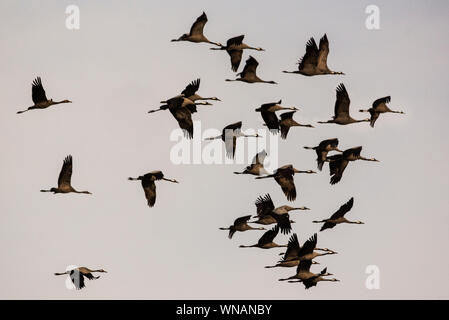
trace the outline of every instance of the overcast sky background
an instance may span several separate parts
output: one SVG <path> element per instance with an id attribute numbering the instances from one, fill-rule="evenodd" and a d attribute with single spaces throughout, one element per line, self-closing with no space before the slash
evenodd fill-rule
<path id="1" fill-rule="evenodd" d="M 449 285 L 447 244 L 449 239 L 448 157 L 448 48 L 449 30 L 448 1 L 285 1 L 281 3 L 270 1 L 4 1 L 0 1 L 0 80 L 1 94 L 0 123 L 1 163 L 0 196 L 0 298 L 67 299 L 379 299 L 405 298 L 448 299 Z M 331 187 L 327 165 L 320 174 L 295 176 L 298 196 L 294 205 L 311 207 L 308 213 L 293 213 L 294 229 L 302 243 L 320 227 L 310 221 L 328 217 L 353 195 L 356 203 L 347 218 L 364 221 L 366 225 L 342 225 L 318 234 L 318 245 L 336 250 L 338 255 L 322 257 L 312 270 L 317 272 L 326 266 L 342 282 L 322 283 L 306 292 L 301 284 L 278 283 L 277 279 L 295 274 L 295 268 L 263 269 L 277 260 L 280 249 L 238 249 L 239 244 L 254 244 L 263 232 L 237 233 L 231 241 L 219 227 L 230 225 L 236 217 L 255 213 L 254 200 L 269 191 L 277 207 L 289 203 L 273 179 L 257 180 L 250 176 L 232 175 L 244 165 L 175 165 L 170 162 L 171 133 L 178 125 L 169 112 L 147 114 L 159 101 L 177 94 L 188 82 L 201 77 L 200 95 L 220 97 L 223 101 L 202 109 L 192 117 L 201 121 L 202 129 L 219 128 L 240 120 L 246 128 L 262 128 L 262 118 L 253 110 L 261 104 L 282 99 L 285 105 L 301 106 L 294 119 L 307 123 L 330 119 L 333 112 L 336 85 L 343 81 L 349 93 L 353 118 L 367 117 L 356 111 L 380 97 L 392 95 L 391 109 L 405 110 L 406 115 L 382 114 L 374 129 L 366 123 L 347 126 L 317 125 L 315 129 L 293 128 L 287 140 L 279 141 L 279 165 L 291 163 L 300 170 L 316 169 L 315 154 L 301 147 L 315 145 L 325 138 L 339 137 L 341 149 L 362 145 L 364 156 L 378 158 L 381 163 L 361 162 L 350 163 L 341 182 Z M 259 61 L 258 75 L 264 79 L 277 81 L 279 85 L 228 83 L 223 80 L 234 77 L 226 52 L 210 51 L 208 44 L 174 43 L 168 41 L 186 32 L 204 9 L 209 19 L 204 31 L 209 40 L 225 43 L 227 39 L 244 33 L 247 44 L 266 48 L 264 52 L 245 52 L 240 69 L 250 53 Z M 347 73 L 343 76 L 306 77 L 283 74 L 281 70 L 294 70 L 309 38 L 313 35 L 317 41 L 326 32 L 330 41 L 329 68 Z M 80 291 L 66 290 L 63 277 L 54 277 L 53 272 L 63 272 L 68 264 L 105 269 L 109 272 Z M 64 156 L 73 154 L 74 168 L 72 183 L 75 188 L 92 191 L 93 195 L 52 195 L 38 190 L 55 186 Z M 31 81 L 41 75 L 48 99 L 71 99 L 74 103 L 19 115 L 15 112 L 31 105 Z M 163 170 L 166 176 L 181 183 L 158 182 L 156 207 L 148 208 L 140 183 L 125 180 L 153 170 Z M 80 5 L 81 30 L 67 31 L 65 8 L 70 4 Z M 380 30 L 365 29 L 366 5 L 377 4 L 380 9 Z M 367 290 L 365 269 L 369 264 L 380 267 L 380 290 Z M 288 236 L 278 235 L 276 243 L 286 243 Z"/>

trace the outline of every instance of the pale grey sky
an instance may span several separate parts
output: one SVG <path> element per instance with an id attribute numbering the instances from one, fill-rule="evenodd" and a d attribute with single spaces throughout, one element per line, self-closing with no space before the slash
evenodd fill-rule
<path id="1" fill-rule="evenodd" d="M 447 87 L 449 23 L 447 19 L 449 4 L 445 1 L 289 1 L 221 1 L 2 1 L 0 5 L 0 80 L 2 107 L 0 111 L 1 174 L 0 189 L 0 266 L 1 298 L 68 299 L 334 299 L 448 298 L 449 275 L 437 271 L 448 269 L 448 131 Z M 218 227 L 230 225 L 236 217 L 255 212 L 254 202 L 258 195 L 270 193 L 276 205 L 288 204 L 276 182 L 231 174 L 243 165 L 175 165 L 170 162 L 170 134 L 178 125 L 168 112 L 150 115 L 146 112 L 199 76 L 201 80 L 200 95 L 220 97 L 223 101 L 200 110 L 194 117 L 205 128 L 217 128 L 241 120 L 246 128 L 261 128 L 262 118 L 253 110 L 262 103 L 283 99 L 284 104 L 301 106 L 294 118 L 307 123 L 328 119 L 332 115 L 337 84 L 343 81 L 350 95 L 353 117 L 365 117 L 356 110 L 370 105 L 374 99 L 391 94 L 391 107 L 406 111 L 406 115 L 382 115 L 373 130 L 366 123 L 347 126 L 317 125 L 315 129 L 292 128 L 288 140 L 279 142 L 279 165 L 290 163 L 301 169 L 315 169 L 315 155 L 301 147 L 338 136 L 341 149 L 362 145 L 365 156 L 378 158 L 381 163 L 351 162 L 340 184 L 330 186 L 327 166 L 319 175 L 295 176 L 299 196 L 294 204 L 308 206 L 313 210 L 295 215 L 293 228 L 302 242 L 320 228 L 310 221 L 327 217 L 353 195 L 356 203 L 347 218 L 365 221 L 365 225 L 342 225 L 318 234 L 319 246 L 333 248 L 340 254 L 321 258 L 315 271 L 325 266 L 342 282 L 322 283 L 306 292 L 302 285 L 281 283 L 276 280 L 293 274 L 295 269 L 263 269 L 276 261 L 279 250 L 238 249 L 238 245 L 255 243 L 262 232 L 237 233 L 231 241 Z M 260 62 L 258 72 L 262 79 L 278 81 L 279 85 L 228 83 L 223 79 L 233 77 L 227 53 L 210 51 L 207 44 L 175 43 L 168 41 L 187 31 L 203 10 L 209 17 L 204 33 L 213 41 L 225 42 L 229 37 L 244 34 L 246 43 L 265 48 L 266 52 L 250 52 Z M 318 40 L 326 32 L 330 41 L 329 67 L 347 75 L 309 78 L 280 73 L 294 68 L 310 36 Z M 99 280 L 90 282 L 83 291 L 66 290 L 63 278 L 52 276 L 72 264 L 109 270 Z M 181 182 L 177 185 L 159 182 L 156 207 L 148 208 L 140 185 L 125 178 L 158 169 Z M 65 155 L 73 154 L 74 164 L 73 185 L 94 195 L 52 195 L 38 190 L 54 186 Z M 40 75 L 49 98 L 73 100 L 73 104 L 19 115 L 15 112 L 31 105 L 31 81 Z M 80 5 L 81 27 L 77 32 L 65 29 L 65 7 L 70 4 Z M 365 29 L 365 7 L 371 3 L 380 7 L 380 31 Z M 374 264 L 380 268 L 381 287 L 378 291 L 365 289 L 365 267 Z M 285 243 L 288 237 L 280 235 L 275 241 Z M 420 278 L 431 273 L 438 276 Z"/>

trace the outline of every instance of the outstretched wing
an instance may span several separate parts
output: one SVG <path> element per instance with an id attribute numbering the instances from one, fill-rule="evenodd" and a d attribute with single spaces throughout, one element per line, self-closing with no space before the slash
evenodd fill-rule
<path id="1" fill-rule="evenodd" d="M 200 84 L 200 79 L 196 79 L 187 85 L 185 89 L 180 93 L 184 95 L 184 97 L 188 98 L 193 95 L 198 91 Z"/>
<path id="2" fill-rule="evenodd" d="M 282 190 L 286 196 L 289 201 L 294 201 L 296 198 L 296 190 L 294 182 L 293 177 L 292 175 L 284 176 L 286 175 L 283 175 L 279 176 L 275 176 L 275 179 L 280 186 L 281 186 Z"/>
<path id="3" fill-rule="evenodd" d="M 156 199 L 156 186 L 154 181 L 151 176 L 144 176 L 141 183 L 144 190 L 145 196 L 147 200 L 148 206 L 153 207 L 155 203 Z"/>
<path id="4" fill-rule="evenodd" d="M 372 106 L 375 110 L 379 105 L 384 104 L 384 105 L 390 102 L 391 100 L 391 96 L 387 96 L 387 97 L 380 98 L 374 101 L 372 105 Z"/>
<path id="5" fill-rule="evenodd" d="M 234 222 L 234 226 L 240 225 L 242 224 L 246 224 L 247 222 L 251 217 L 251 215 L 247 215 L 247 216 L 240 217 L 235 220 Z"/>
<path id="6" fill-rule="evenodd" d="M 287 247 L 287 249 L 283 257 L 282 261 L 286 261 L 295 260 L 298 258 L 298 255 L 300 248 L 299 242 L 297 236 L 295 232 L 290 238 Z"/>
<path id="7" fill-rule="evenodd" d="M 63 165 L 58 178 L 58 188 L 63 189 L 71 186 L 72 167 L 72 157 L 73 156 L 69 155 L 64 159 Z"/>
<path id="8" fill-rule="evenodd" d="M 182 97 L 177 97 L 168 100 L 167 102 L 169 107 L 169 110 L 174 117 L 177 121 L 179 126 L 183 131 L 186 138 L 193 139 L 193 123 L 191 115 L 191 110 L 190 106 L 194 107 L 195 105 L 193 104 L 186 107 L 181 107 L 184 100 Z"/>
<path id="9" fill-rule="evenodd" d="M 268 215 L 275 209 L 274 204 L 269 194 L 266 194 L 266 195 L 258 197 L 255 203 L 257 211 L 257 216 L 261 217 L 267 215 Z"/>
<path id="10" fill-rule="evenodd" d="M 38 77 L 33 81 L 32 86 L 32 99 L 35 105 L 43 102 L 45 102 L 49 99 L 47 99 L 45 91 L 42 85 L 41 79 L 42 78 Z"/>
<path id="11" fill-rule="evenodd" d="M 342 217 L 348 212 L 352 209 L 353 205 L 354 199 L 352 196 L 351 199 L 340 207 L 331 217 L 330 219 L 333 220 Z"/>
<path id="12" fill-rule="evenodd" d="M 241 45 L 244 38 L 244 35 L 239 35 L 241 36 L 238 36 L 231 38 L 227 40 L 227 47 L 230 48 L 233 46 L 236 46 Z"/>
<path id="13" fill-rule="evenodd" d="M 83 274 L 77 269 L 74 269 L 70 271 L 70 275 L 69 273 L 72 282 L 75 286 L 76 289 L 79 290 L 85 287 L 84 278 Z"/>
<path id="14" fill-rule="evenodd" d="M 289 214 L 282 214 L 280 215 L 273 212 L 272 211 L 271 216 L 274 217 L 280 229 L 282 234 L 286 234 L 290 233 L 292 229 L 291 227 L 290 218 Z"/>
<path id="15" fill-rule="evenodd" d="M 374 127 L 374 125 L 380 114 L 380 113 L 377 112 L 373 110 L 375 109 L 370 109 L 370 126 L 373 127 Z"/>
<path id="16" fill-rule="evenodd" d="M 263 150 L 261 151 L 255 155 L 252 161 L 253 164 L 258 164 L 263 165 L 264 161 L 265 158 L 267 154 L 265 150 Z"/>
<path id="17" fill-rule="evenodd" d="M 324 34 L 324 35 L 320 40 L 319 46 L 318 63 L 317 65 L 319 69 L 323 70 L 327 70 L 328 68 L 327 63 L 327 59 L 329 52 L 329 42 L 326 34 Z"/>
<path id="18" fill-rule="evenodd" d="M 190 35 L 202 35 L 204 27 L 208 20 L 206 15 L 204 11 L 201 16 L 199 16 L 193 24 L 190 30 Z"/>
<path id="19" fill-rule="evenodd" d="M 237 141 L 237 137 L 233 135 L 229 135 L 225 137 L 225 146 L 226 156 L 231 159 L 233 159 L 235 156 L 236 145 Z"/>
<path id="20" fill-rule="evenodd" d="M 311 260 L 301 260 L 297 268 L 297 273 L 302 272 L 309 272 L 312 262 Z"/>
<path id="21" fill-rule="evenodd" d="M 173 114 L 177 121 L 179 126 L 183 131 L 186 138 L 191 139 L 193 138 L 193 123 L 191 113 L 189 109 L 187 108 L 180 108 L 176 110 L 174 114 Z"/>
<path id="22" fill-rule="evenodd" d="M 280 115 L 281 117 L 280 125 L 281 133 L 281 137 L 282 139 L 286 139 L 290 128 L 291 127 L 284 122 L 289 121 L 287 120 L 292 119 L 293 115 L 296 111 L 292 111 L 290 112 L 286 112 Z"/>
<path id="23" fill-rule="evenodd" d="M 231 61 L 231 66 L 233 71 L 236 73 L 241 62 L 243 51 L 244 50 L 237 49 L 233 49 L 229 50 L 230 49 L 226 50 L 230 57 Z"/>
<path id="24" fill-rule="evenodd" d="M 246 61 L 245 67 L 241 73 L 241 77 L 244 78 L 248 75 L 250 74 L 254 75 L 256 74 L 256 70 L 258 66 L 258 63 L 256 59 L 251 56 L 249 56 L 249 57 Z"/>
<path id="25" fill-rule="evenodd" d="M 335 161 L 331 161 L 329 164 L 331 177 L 330 182 L 333 185 L 337 183 L 341 180 L 343 173 L 349 162 L 349 161 L 346 160 L 342 158 L 340 159 Z"/>
<path id="26" fill-rule="evenodd" d="M 279 231 L 279 228 L 276 224 L 276 226 L 272 228 L 272 229 L 265 232 L 260 239 L 259 238 L 258 244 L 262 246 L 265 244 L 267 244 L 273 242 L 274 238 L 275 238 Z"/>
<path id="27" fill-rule="evenodd" d="M 340 83 L 337 88 L 336 91 L 336 100 L 335 104 L 334 113 L 335 117 L 344 116 L 349 116 L 349 111 L 350 101 L 348 93 L 343 83 Z"/>
<path id="28" fill-rule="evenodd" d="M 279 130 L 279 124 L 280 122 L 275 112 L 265 111 L 263 111 L 262 110 L 261 115 L 267 127 L 272 133 L 277 134 L 277 133 Z"/>
<path id="29" fill-rule="evenodd" d="M 308 40 L 308 41 L 306 45 L 306 52 L 304 56 L 300 59 L 298 70 L 302 70 L 308 67 L 314 67 L 317 65 L 318 61 L 318 48 L 316 43 L 313 37 Z"/>
<path id="30" fill-rule="evenodd" d="M 306 255 L 313 253 L 317 243 L 317 235 L 316 233 L 308 239 L 301 248 L 298 254 L 298 255 L 300 258 Z"/>

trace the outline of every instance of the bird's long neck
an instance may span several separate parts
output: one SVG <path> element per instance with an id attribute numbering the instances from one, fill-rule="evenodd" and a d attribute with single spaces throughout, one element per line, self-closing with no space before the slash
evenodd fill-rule
<path id="1" fill-rule="evenodd" d="M 71 102 L 67 100 L 63 100 L 61 101 L 52 101 L 48 104 L 53 105 L 54 105 L 66 103 L 67 103 Z"/>
<path id="2" fill-rule="evenodd" d="M 174 179 L 162 178 L 162 180 L 163 180 L 174 183 L 178 183 L 178 181 Z"/>
<path id="3" fill-rule="evenodd" d="M 360 155 L 359 160 L 370 161 L 377 162 L 378 160 L 374 158 L 366 158 L 361 156 Z"/>
<path id="4" fill-rule="evenodd" d="M 312 147 L 304 146 L 304 149 L 312 150 L 316 150 L 317 147 Z"/>
<path id="5" fill-rule="evenodd" d="M 205 140 L 212 140 L 221 139 L 222 137 L 222 135 L 220 135 L 218 136 L 205 138 Z"/>
<path id="6" fill-rule="evenodd" d="M 346 74 L 342 72 L 330 71 L 329 74 L 336 75 L 344 75 Z"/>
<path id="7" fill-rule="evenodd" d="M 257 244 L 253 244 L 255 245 L 248 245 L 250 246 L 243 245 L 238 246 L 241 248 L 250 248 L 257 247 Z"/>
<path id="8" fill-rule="evenodd" d="M 333 254 L 334 253 L 330 251 L 326 251 L 322 253 L 317 253 L 317 256 L 321 256 Z"/>
<path id="9" fill-rule="evenodd" d="M 91 192 L 87 191 L 80 191 L 74 190 L 75 193 L 84 194 L 91 194 Z"/>
<path id="10" fill-rule="evenodd" d="M 61 275 L 65 275 L 70 273 L 70 271 L 65 271 L 67 272 L 59 273 L 55 273 L 53 274 L 57 276 Z"/>
<path id="11" fill-rule="evenodd" d="M 212 100 L 217 101 L 220 100 L 216 97 L 198 97 L 197 100 Z"/>
<path id="12" fill-rule="evenodd" d="M 225 228 L 227 227 L 220 227 L 219 230 L 230 230 L 230 227 Z"/>
<path id="13" fill-rule="evenodd" d="M 204 42 L 211 44 L 212 44 L 216 46 L 221 47 L 217 49 L 221 49 L 222 45 L 219 43 L 208 40 L 207 40 Z"/>
<path id="14" fill-rule="evenodd" d="M 354 221 L 346 220 L 345 222 L 349 224 L 362 224 L 362 222 L 360 221 Z"/>
<path id="15" fill-rule="evenodd" d="M 365 122 L 370 122 L 371 120 L 370 119 L 366 119 L 356 120 L 352 119 L 354 120 L 352 122 L 356 123 Z"/>
<path id="16" fill-rule="evenodd" d="M 260 135 L 256 134 L 242 134 L 239 136 L 246 137 L 260 137 Z"/>
<path id="17" fill-rule="evenodd" d="M 128 180 L 133 181 L 135 181 L 140 180 L 138 176 L 138 178 L 129 177 Z"/>
<path id="18" fill-rule="evenodd" d="M 289 276 L 291 277 L 279 279 L 279 281 L 286 281 L 296 279 L 296 275 L 292 276 Z"/>
<path id="19" fill-rule="evenodd" d="M 401 111 L 396 111 L 392 110 L 389 112 L 394 113 L 401 114 L 405 114 L 405 112 Z"/>
<path id="20" fill-rule="evenodd" d="M 149 109 L 148 113 L 152 113 L 164 110 L 166 110 L 161 107 L 156 109 L 150 110 Z"/>
<path id="21" fill-rule="evenodd" d="M 255 179 L 259 179 L 272 178 L 276 176 L 273 174 L 269 174 L 271 175 L 268 175 L 260 177 L 256 177 Z"/>

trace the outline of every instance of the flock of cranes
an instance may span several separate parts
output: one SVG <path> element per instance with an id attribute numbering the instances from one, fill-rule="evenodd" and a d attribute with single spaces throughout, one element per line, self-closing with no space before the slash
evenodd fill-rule
<path id="1" fill-rule="evenodd" d="M 318 273 L 310 272 L 312 264 L 320 264 L 313 259 L 323 256 L 338 254 L 329 248 L 317 248 L 318 237 L 316 232 L 301 245 L 295 232 L 291 235 L 287 244 L 278 244 L 275 240 L 279 233 L 289 235 L 292 231 L 293 221 L 290 216 L 295 211 L 309 212 L 309 207 L 283 205 L 276 208 L 269 193 L 256 198 L 256 216 L 248 215 L 236 218 L 232 226 L 219 228 L 229 232 L 228 236 L 231 240 L 236 232 L 245 232 L 251 230 L 266 230 L 255 244 L 240 245 L 240 248 L 259 248 L 266 249 L 286 247 L 281 260 L 266 268 L 287 268 L 296 267 L 296 273 L 290 277 L 278 280 L 292 282 L 301 282 L 306 289 L 315 286 L 322 281 L 335 282 L 339 279 L 328 277 L 333 275 L 325 268 Z M 150 113 L 167 110 L 171 113 L 184 133 L 185 139 L 193 139 L 194 133 L 192 115 L 198 112 L 198 107 L 212 105 L 211 101 L 222 101 L 215 96 L 203 97 L 199 95 L 200 78 L 189 83 L 177 96 L 162 100 L 159 108 L 148 111 Z M 303 148 L 316 151 L 317 170 L 322 171 L 324 164 L 329 163 L 330 184 L 334 185 L 340 181 L 349 162 L 358 160 L 379 161 L 374 158 L 366 158 L 361 155 L 362 146 L 350 148 L 343 151 L 338 148 L 339 142 L 337 138 L 322 140 L 317 146 Z M 274 178 L 288 201 L 295 201 L 298 195 L 294 177 L 296 173 L 309 174 L 317 174 L 312 170 L 300 170 L 289 164 L 282 166 L 270 173 L 264 166 L 264 160 L 267 154 L 263 149 L 255 155 L 253 161 L 242 171 L 234 174 L 253 175 L 257 179 Z M 249 46 L 243 42 L 244 34 L 228 39 L 225 45 L 211 41 L 203 34 L 204 27 L 208 20 L 204 12 L 192 25 L 190 31 L 171 41 L 176 42 L 186 41 L 196 43 L 207 43 L 215 46 L 210 50 L 225 50 L 230 58 L 232 71 L 237 72 L 241 63 L 244 50 L 266 51 L 260 47 Z M 349 113 L 350 99 L 344 84 L 340 83 L 337 87 L 334 114 L 331 120 L 317 122 L 321 124 L 332 124 L 345 125 L 363 122 L 369 122 L 372 128 L 381 113 L 405 113 L 392 110 L 387 105 L 391 100 L 390 96 L 377 99 L 369 109 L 358 111 L 371 113 L 369 119 L 353 119 Z M 301 124 L 293 118 L 299 108 L 292 106 L 282 106 L 282 100 L 277 101 L 263 104 L 254 111 L 259 112 L 269 133 L 276 135 L 280 132 L 281 139 L 287 139 L 291 127 L 315 128 L 310 124 Z M 329 75 L 344 75 L 344 73 L 330 70 L 327 64 L 327 59 L 329 52 L 329 41 L 326 34 L 320 39 L 319 47 L 313 37 L 307 42 L 305 55 L 299 60 L 297 70 L 282 72 L 306 76 Z M 219 139 L 224 142 L 227 157 L 235 158 L 237 137 L 261 137 L 257 134 L 242 134 L 242 122 L 239 121 L 225 126 L 220 135 L 204 139 L 211 140 Z M 166 178 L 161 170 L 156 170 L 128 180 L 133 181 L 141 181 L 148 207 L 153 207 L 156 202 L 156 181 L 179 182 L 174 179 Z M 88 191 L 78 191 L 72 187 L 71 182 L 73 163 L 72 156 L 68 155 L 64 160 L 58 179 L 58 186 L 40 192 L 92 194 Z M 20 114 L 32 110 L 45 109 L 58 104 L 71 103 L 70 100 L 55 101 L 47 98 L 40 76 L 32 82 L 32 95 L 33 105 L 22 111 L 16 112 Z M 364 222 L 347 220 L 345 216 L 353 207 L 354 201 L 352 197 L 327 219 L 313 221 L 313 223 L 322 223 L 321 231 L 333 228 L 339 223 L 362 224 Z M 253 56 L 249 56 L 242 70 L 236 79 L 225 79 L 225 81 L 239 81 L 249 83 L 257 83 L 278 84 L 274 81 L 262 80 L 256 73 L 259 64 Z M 92 272 L 107 272 L 102 269 L 92 270 L 85 267 L 79 267 L 56 275 L 69 275 L 76 288 L 81 289 L 85 287 L 84 278 L 91 280 L 98 279 Z M 285 111 L 278 116 L 276 112 Z M 333 155 L 327 154 L 334 151 Z"/>

